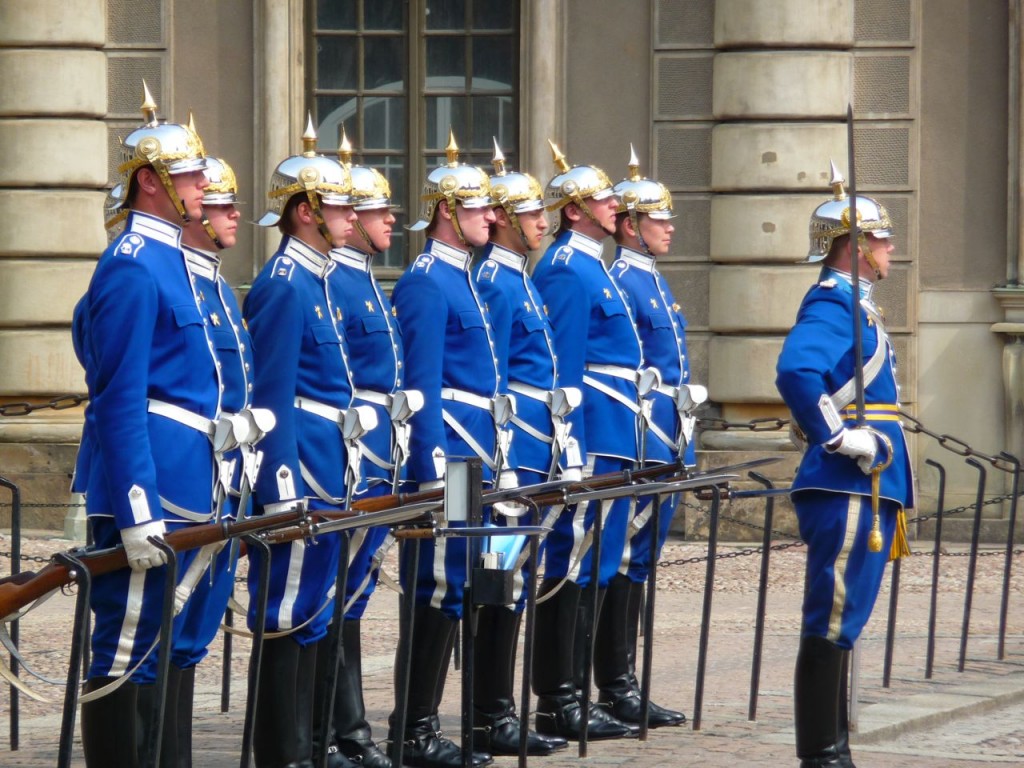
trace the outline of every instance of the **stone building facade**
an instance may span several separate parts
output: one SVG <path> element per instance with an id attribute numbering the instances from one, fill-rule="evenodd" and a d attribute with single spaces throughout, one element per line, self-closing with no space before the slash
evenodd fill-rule
<path id="1" fill-rule="evenodd" d="M 646 172 L 670 186 L 679 216 L 673 256 L 662 265 L 687 313 L 695 380 L 709 383 L 712 414 L 734 421 L 786 415 L 774 387 L 774 361 L 815 268 L 798 263 L 806 252 L 808 211 L 828 193 L 829 159 L 846 171 L 846 105 L 854 107 L 858 190 L 880 198 L 893 213 L 897 235 L 894 273 L 881 286 L 881 302 L 899 352 L 903 401 L 930 429 L 959 436 L 982 451 L 1024 453 L 1024 256 L 1021 251 L 1021 0 L 519 0 L 504 31 L 515 67 L 511 95 L 493 96 L 510 107 L 514 162 L 544 180 L 553 172 L 547 140 L 555 138 L 571 161 L 598 164 L 614 179 L 624 176 L 631 141 Z M 329 82 L 329 64 L 384 38 L 370 17 L 398 13 L 393 50 L 406 62 L 404 138 L 420 165 L 401 171 L 409 210 L 432 146 L 431 46 L 437 20 L 465 15 L 482 24 L 498 0 L 411 0 L 369 4 L 366 0 L 7 0 L 0 7 L 0 258 L 0 402 L 40 401 L 84 388 L 67 332 L 72 309 L 105 242 L 101 205 L 116 162 L 116 140 L 138 122 L 139 82 L 145 76 L 160 104 L 160 115 L 183 122 L 191 109 L 209 151 L 232 159 L 250 207 L 242 218 L 256 220 L 270 171 L 279 159 L 296 150 L 307 108 L 326 126 L 328 105 L 350 103 Z M 0 418 L 0 474 L 21 483 L 27 501 L 66 501 L 66 481 L 80 427 L 80 409 Z M 938 458 L 948 465 L 947 503 L 974 500 L 977 472 L 920 438 L 916 460 L 925 499 L 934 498 L 937 480 L 924 460 Z M 730 431 L 703 434 L 708 460 L 779 451 L 794 466 L 783 434 Z M 251 226 L 228 257 L 227 274 L 243 287 L 263 262 L 275 240 Z M 370 97 L 384 85 L 353 91 L 360 126 L 371 126 Z M 418 243 L 410 235 L 388 261 L 396 273 Z M 61 525 L 43 510 L 27 517 L 28 524 Z M 479 59 L 499 37 L 473 37 Z M 483 148 L 470 139 L 470 160 L 484 162 Z M 1003 488 L 1006 478 L 993 471 L 989 489 Z M 357 69 L 383 66 L 368 53 Z"/>

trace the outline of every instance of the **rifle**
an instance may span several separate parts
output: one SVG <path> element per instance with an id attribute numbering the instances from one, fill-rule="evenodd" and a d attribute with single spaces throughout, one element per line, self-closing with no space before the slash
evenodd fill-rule
<path id="1" fill-rule="evenodd" d="M 235 522 L 226 521 L 185 527 L 166 534 L 165 541 L 176 552 L 194 549 L 223 540 L 292 525 L 303 519 L 306 513 L 302 508 L 269 516 L 255 517 Z M 73 569 L 52 560 L 38 572 L 26 571 L 0 579 L 0 621 L 8 620 L 21 609 L 57 589 L 72 583 L 76 576 Z M 127 567 L 128 561 L 122 546 L 101 550 L 81 550 L 73 551 L 75 557 L 84 564 L 93 577 L 105 574 Z"/>

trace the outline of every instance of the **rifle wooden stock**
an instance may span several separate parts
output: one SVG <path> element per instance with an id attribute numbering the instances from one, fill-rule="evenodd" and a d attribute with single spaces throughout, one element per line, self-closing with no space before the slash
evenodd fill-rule
<path id="1" fill-rule="evenodd" d="M 253 517 L 236 522 L 213 523 L 183 527 L 166 534 L 165 541 L 177 552 L 190 550 L 230 538 L 293 524 L 304 517 L 304 512 L 297 511 L 266 517 Z M 69 584 L 75 580 L 73 569 L 53 561 L 37 572 L 26 571 L 0 579 L 0 618 L 7 617 L 54 590 Z M 71 552 L 82 563 L 93 577 L 112 572 L 128 566 L 127 558 L 122 546 L 95 552 Z"/>

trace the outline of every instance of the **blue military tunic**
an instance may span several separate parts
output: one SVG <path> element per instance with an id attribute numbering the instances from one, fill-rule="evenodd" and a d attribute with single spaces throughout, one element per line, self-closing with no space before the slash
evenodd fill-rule
<path id="1" fill-rule="evenodd" d="M 543 299 L 553 329 L 561 385 L 579 387 L 583 393 L 583 405 L 568 416 L 573 434 L 596 475 L 632 467 L 638 459 L 637 416 L 639 411 L 637 385 L 642 362 L 641 343 L 627 301 L 611 277 L 602 260 L 602 244 L 571 229 L 560 233 L 536 266 L 532 278 Z M 581 547 L 583 528 L 591 529 L 596 512 L 596 502 L 587 506 L 583 524 L 562 525 L 561 519 L 545 545 L 546 578 L 567 576 L 583 587 L 590 582 L 590 551 L 576 563 Z M 599 570 L 600 586 L 606 586 L 617 570 L 624 550 L 631 505 L 628 499 L 619 499 L 608 508 L 602 532 L 603 540 Z"/>
<path id="2" fill-rule="evenodd" d="M 329 257 L 295 237 L 284 236 L 277 251 L 256 278 L 243 306 L 254 347 L 256 372 L 252 405 L 273 411 L 277 424 L 259 445 L 264 455 L 255 490 L 257 511 L 306 498 L 311 509 L 337 509 L 344 503 L 347 455 L 340 426 L 353 395 L 340 310 L 334 302 L 326 277 L 335 268 Z M 339 539 L 337 535 L 320 536 L 315 544 L 300 541 L 273 546 L 267 628 L 271 630 L 302 628 L 290 635 L 303 646 L 324 637 L 330 614 L 325 604 L 337 570 Z M 255 587 L 257 568 L 250 566 L 250 589 Z"/>
<path id="3" fill-rule="evenodd" d="M 868 552 L 867 541 L 871 527 L 871 478 L 862 472 L 853 458 L 827 450 L 826 445 L 844 429 L 855 426 L 851 305 L 853 290 L 849 275 L 826 267 L 819 283 L 808 290 L 778 361 L 776 385 L 808 443 L 792 488 L 802 538 L 808 543 L 807 587 L 803 609 L 803 636 L 822 636 L 844 648 L 851 648 L 869 618 L 879 589 L 895 527 L 897 510 L 914 506 L 914 484 L 906 440 L 897 414 L 899 406 L 894 353 L 879 312 L 871 297 L 871 284 L 863 280 L 859 292 L 863 312 L 862 321 L 866 425 L 887 435 L 892 447 L 892 464 L 881 473 L 881 510 L 882 552 Z"/>
<path id="4" fill-rule="evenodd" d="M 185 246 L 183 250 L 202 313 L 212 340 L 222 381 L 222 415 L 237 413 L 250 406 L 253 389 L 253 353 L 250 335 L 244 325 L 237 300 L 220 271 L 221 261 L 216 253 Z M 190 599 L 177 619 L 182 625 L 181 636 L 171 660 L 179 667 L 185 668 L 196 665 L 206 656 L 207 647 L 217 634 L 234 586 L 236 557 L 234 548 L 229 544 L 218 553 L 197 583 Z M 240 449 L 236 448 L 224 455 L 223 460 L 230 469 L 230 494 L 224 495 L 221 516 L 228 519 L 248 515 L 248 509 L 239 511 L 243 456 Z"/>
<path id="5" fill-rule="evenodd" d="M 443 480 L 446 458 L 476 456 L 484 460 L 484 479 L 493 478 L 493 459 L 496 449 L 496 431 L 490 407 L 499 389 L 499 364 L 487 314 L 476 291 L 470 271 L 470 253 L 428 237 L 425 248 L 397 282 L 392 297 L 405 344 L 406 385 L 423 393 L 425 407 L 411 419 L 409 480 L 421 484 Z M 416 590 L 418 601 L 443 609 L 450 617 L 460 618 L 465 565 L 465 542 L 462 538 L 423 542 Z M 412 576 L 402 571 L 407 583 Z"/>
<path id="6" fill-rule="evenodd" d="M 354 405 L 373 407 L 378 417 L 377 426 L 360 440 L 363 450 L 361 471 L 368 484 L 365 495 L 383 495 L 391 492 L 394 469 L 393 464 L 392 428 L 389 413 L 390 397 L 404 386 L 404 356 L 400 327 L 392 312 L 392 306 L 371 271 L 371 255 L 351 246 L 330 251 L 335 267 L 328 277 L 336 307 L 340 310 L 342 327 L 348 346 L 354 390 Z M 387 527 L 356 531 L 353 535 L 351 557 L 347 583 L 346 603 L 350 602 L 356 590 L 365 583 L 365 588 L 345 615 L 346 619 L 355 620 L 361 617 L 377 582 L 372 558 L 387 535 Z"/>
<path id="7" fill-rule="evenodd" d="M 76 307 L 73 328 L 90 396 L 78 466 L 82 469 L 78 487 L 86 493 L 86 506 L 98 547 L 121 544 L 120 529 L 163 518 L 171 530 L 185 523 L 207 521 L 213 514 L 215 462 L 207 427 L 219 414 L 221 389 L 212 344 L 180 246 L 180 227 L 140 212 L 131 212 L 122 233 L 100 257 L 87 292 Z M 165 567 L 138 573 L 125 569 L 94 579 L 91 603 L 95 616 L 90 677 L 119 675 L 131 669 L 149 649 L 158 633 Z M 147 683 L 155 679 L 155 656 L 151 654 L 132 676 L 134 682 Z M 179 554 L 178 566 L 185 569 L 195 553 Z"/>
<path id="8" fill-rule="evenodd" d="M 688 384 L 690 375 L 685 336 L 686 320 L 667 282 L 658 270 L 653 256 L 620 246 L 617 250 L 617 258 L 610 270 L 612 277 L 630 300 L 643 345 L 644 365 L 660 371 L 662 384 L 648 396 L 651 401 L 651 426 L 644 441 L 647 463 L 667 463 L 681 456 L 687 466 L 695 465 L 695 450 L 692 440 L 687 441 L 683 435 L 681 418 L 676 406 L 679 387 Z M 650 543 L 651 527 L 648 523 L 634 533 L 626 550 L 620 570 L 636 581 L 644 581 L 650 570 Z M 660 551 L 670 527 L 678 496 L 673 495 L 665 499 L 659 517 L 658 550 Z M 649 509 L 654 497 L 641 500 L 640 509 L 631 530 L 637 529 L 636 523 L 650 516 Z"/>

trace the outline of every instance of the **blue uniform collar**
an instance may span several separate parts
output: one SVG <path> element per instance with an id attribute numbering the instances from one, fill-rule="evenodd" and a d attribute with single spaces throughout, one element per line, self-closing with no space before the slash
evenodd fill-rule
<path id="1" fill-rule="evenodd" d="M 470 266 L 471 258 L 471 253 L 442 242 L 433 238 L 428 238 L 425 247 L 425 252 L 437 258 L 441 261 L 462 271 L 468 271 Z"/>
<path id="2" fill-rule="evenodd" d="M 371 255 L 354 247 L 346 245 L 338 249 L 333 249 L 330 253 L 330 257 L 338 264 L 356 269 L 365 272 L 369 272 L 371 264 Z"/>
<path id="3" fill-rule="evenodd" d="M 294 236 L 286 235 L 282 244 L 281 253 L 291 258 L 307 270 L 322 278 L 332 271 L 334 265 L 329 257 Z"/>
<path id="4" fill-rule="evenodd" d="M 600 260 L 603 250 L 603 244 L 600 242 L 578 232 L 571 230 L 566 244 L 575 250 L 580 251 L 589 255 L 596 259 Z"/>
<path id="5" fill-rule="evenodd" d="M 655 258 L 651 256 L 623 246 L 618 246 L 618 258 L 624 261 L 631 266 L 653 274 L 656 272 Z"/>
<path id="6" fill-rule="evenodd" d="M 204 278 L 214 282 L 218 281 L 220 260 L 215 253 L 183 245 L 182 250 L 190 273 L 194 276 Z"/>
<path id="7" fill-rule="evenodd" d="M 485 253 L 485 258 L 491 259 L 504 266 L 520 273 L 525 272 L 526 260 L 526 255 L 517 253 L 497 244 L 491 243 L 488 249 Z"/>
<path id="8" fill-rule="evenodd" d="M 137 211 L 131 211 L 125 232 L 132 232 L 165 244 L 174 248 L 180 249 L 182 232 L 179 226 L 157 217 Z"/>
<path id="9" fill-rule="evenodd" d="M 845 288 L 852 289 L 852 277 L 849 273 L 830 267 L 824 267 L 820 275 L 819 281 L 834 280 Z M 872 295 L 874 287 L 874 283 L 861 277 L 860 281 L 860 298 L 863 300 L 872 300 Z"/>

